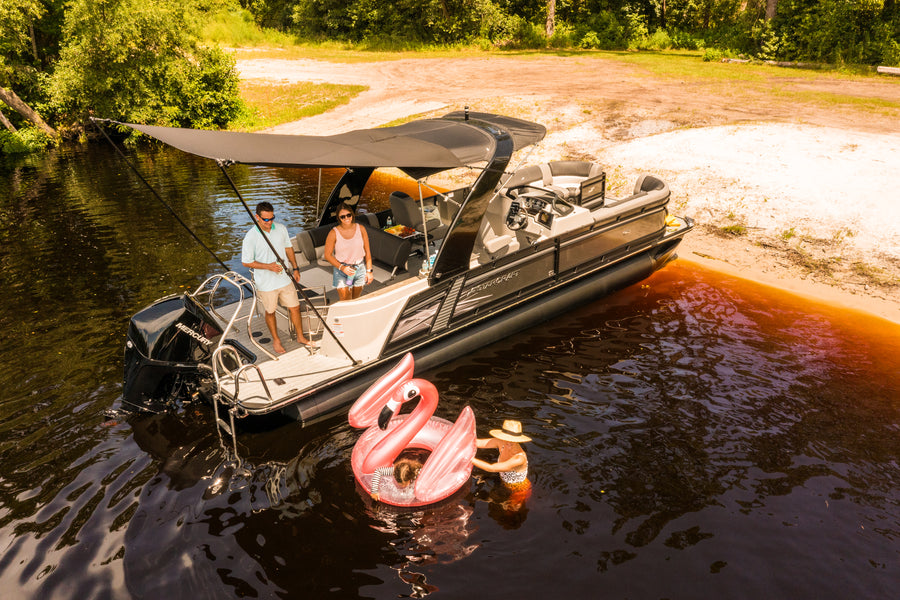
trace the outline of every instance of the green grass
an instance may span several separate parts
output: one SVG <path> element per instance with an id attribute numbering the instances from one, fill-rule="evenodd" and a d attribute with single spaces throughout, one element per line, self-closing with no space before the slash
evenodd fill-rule
<path id="1" fill-rule="evenodd" d="M 702 86 L 708 92 L 725 96 L 735 103 L 755 103 L 768 99 L 799 104 L 831 106 L 874 115 L 900 116 L 900 79 L 878 77 L 871 69 L 840 67 L 813 69 L 786 68 L 760 63 L 726 63 L 703 60 L 703 51 L 674 50 L 662 51 L 610 51 L 570 49 L 516 50 L 488 49 L 478 44 L 451 46 L 414 44 L 405 39 L 385 37 L 363 43 L 301 40 L 291 35 L 258 27 L 248 12 L 241 10 L 222 10 L 208 19 L 203 30 L 206 41 L 231 49 L 238 59 L 308 59 L 348 63 L 383 61 L 417 58 L 425 59 L 499 57 L 527 60 L 549 56 L 572 57 L 590 67 L 590 63 L 607 61 L 632 65 L 635 74 L 676 82 L 680 85 Z M 317 85 L 268 86 L 257 92 L 261 84 L 248 84 L 242 84 L 242 96 L 250 108 L 239 120 L 236 127 L 246 130 L 258 129 L 320 113 L 347 102 L 364 88 L 357 86 Z M 880 84 L 896 85 L 897 95 L 889 91 L 878 97 L 804 90 L 801 83 L 806 80 L 871 81 L 877 78 Z"/>
<path id="2" fill-rule="evenodd" d="M 780 234 L 781 239 L 784 241 L 787 241 L 796 236 L 795 228 L 791 227 Z"/>
<path id="3" fill-rule="evenodd" d="M 367 86 L 355 85 L 321 84 L 306 82 L 284 85 L 274 83 L 255 81 L 242 81 L 240 85 L 241 98 L 245 101 L 246 110 L 228 129 L 242 131 L 254 131 L 320 114 L 350 101 L 353 97 L 366 90 Z"/>
<path id="4" fill-rule="evenodd" d="M 731 224 L 733 225 L 724 226 L 720 228 L 723 234 L 731 235 L 736 237 L 746 235 L 747 233 L 747 229 L 745 225 L 739 224 Z"/>
<path id="5" fill-rule="evenodd" d="M 243 47 L 249 48 L 258 47 L 289 47 L 299 42 L 294 36 L 270 29 L 262 29 L 255 23 L 251 14 L 243 10 L 232 10 L 224 9 L 206 17 L 202 27 L 202 37 L 210 43 L 232 48 Z"/>

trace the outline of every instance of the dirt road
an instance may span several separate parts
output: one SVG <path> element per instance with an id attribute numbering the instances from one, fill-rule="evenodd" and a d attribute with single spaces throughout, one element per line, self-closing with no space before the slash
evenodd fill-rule
<path id="1" fill-rule="evenodd" d="M 561 57 L 545 56 L 444 59 L 408 59 L 386 62 L 343 64 L 309 60 L 240 60 L 237 66 L 243 78 L 289 82 L 306 81 L 365 84 L 369 90 L 329 113 L 278 126 L 272 132 L 322 135 L 384 124 L 413 115 L 435 116 L 463 106 L 535 120 L 548 127 L 548 136 L 530 160 L 587 159 L 607 164 L 611 182 L 626 189 L 638 172 L 650 170 L 664 176 L 672 188 L 674 212 L 693 217 L 700 226 L 684 243 L 680 257 L 821 299 L 852 306 L 900 323 L 900 210 L 894 178 L 900 171 L 900 78 L 813 76 L 808 72 L 740 65 L 710 65 L 710 69 L 743 68 L 748 75 L 737 84 L 720 78 L 698 80 L 657 75 L 637 64 L 588 56 Z"/>

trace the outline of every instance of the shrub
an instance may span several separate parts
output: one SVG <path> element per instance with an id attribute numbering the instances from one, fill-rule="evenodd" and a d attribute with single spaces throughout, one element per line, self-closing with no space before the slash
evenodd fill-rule
<path id="1" fill-rule="evenodd" d="M 697 38 L 686 32 L 678 29 L 673 29 L 668 31 L 668 37 L 670 38 L 671 48 L 674 49 L 698 50 L 704 47 L 705 43 L 703 39 Z"/>
<path id="2" fill-rule="evenodd" d="M 601 11 L 578 25 L 573 32 L 573 39 L 577 40 L 577 44 L 573 43 L 573 46 L 590 49 L 602 49 L 607 50 L 622 49 L 627 47 L 624 28 L 614 14 L 609 11 Z"/>
<path id="3" fill-rule="evenodd" d="M 195 33 L 198 28 L 191 5 L 177 0 L 158 0 L 150 4 L 144 0 L 70 0 L 64 28 L 65 45 L 50 81 L 52 101 L 59 112 L 75 123 L 92 115 L 135 122 L 177 126 L 218 127 L 226 125 L 240 110 L 234 59 L 219 48 L 200 46 Z"/>
<path id="4" fill-rule="evenodd" d="M 7 130 L 0 130 L 0 152 L 8 154 L 23 154 L 41 151 L 52 143 L 52 139 L 42 131 L 36 128 L 30 127 L 25 127 L 14 132 Z"/>
<path id="5" fill-rule="evenodd" d="M 537 49 L 546 47 L 548 41 L 544 32 L 543 28 L 528 22 L 522 20 L 519 21 L 518 28 L 513 37 L 504 47 L 515 49 Z"/>
<path id="6" fill-rule="evenodd" d="M 707 48 L 704 52 L 702 59 L 705 62 L 719 62 L 723 59 L 725 55 L 723 51 L 717 48 Z"/>
<path id="7" fill-rule="evenodd" d="M 625 13 L 627 40 L 629 49 L 636 49 L 645 41 L 649 34 L 646 17 L 635 10 L 627 10 Z"/>
<path id="8" fill-rule="evenodd" d="M 548 41 L 549 47 L 556 48 L 569 48 L 577 46 L 576 39 L 576 32 L 571 26 L 564 22 L 557 22 L 553 35 Z"/>

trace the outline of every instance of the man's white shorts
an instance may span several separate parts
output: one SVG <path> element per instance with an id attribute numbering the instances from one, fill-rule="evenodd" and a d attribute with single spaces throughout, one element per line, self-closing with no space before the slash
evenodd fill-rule
<path id="1" fill-rule="evenodd" d="M 258 296 L 266 313 L 270 314 L 275 312 L 280 301 L 283 306 L 287 308 L 291 308 L 299 306 L 299 301 L 297 292 L 293 284 L 289 284 L 276 290 L 268 291 L 258 291 Z"/>

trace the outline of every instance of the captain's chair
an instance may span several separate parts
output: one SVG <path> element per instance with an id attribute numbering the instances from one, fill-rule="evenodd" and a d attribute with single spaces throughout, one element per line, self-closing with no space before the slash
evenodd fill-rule
<path id="1" fill-rule="evenodd" d="M 402 191 L 396 191 L 391 193 L 389 200 L 391 209 L 395 222 L 411 227 L 421 232 L 425 231 L 421 209 L 414 199 Z M 432 241 L 442 239 L 448 231 L 448 226 L 443 224 L 438 216 L 434 216 L 425 223 L 429 237 Z"/>

